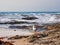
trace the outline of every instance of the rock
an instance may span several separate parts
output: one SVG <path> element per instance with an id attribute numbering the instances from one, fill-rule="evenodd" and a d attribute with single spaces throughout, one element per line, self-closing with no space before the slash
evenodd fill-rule
<path id="1" fill-rule="evenodd" d="M 0 41 L 0 45 L 13 45 L 13 44 L 7 41 L 6 42 L 2 41 Z"/>
<path id="2" fill-rule="evenodd" d="M 34 20 L 39 18 L 36 17 L 25 17 L 21 19 L 30 20 Z"/>
<path id="3" fill-rule="evenodd" d="M 39 39 L 40 38 L 46 37 L 47 35 L 46 34 L 36 33 L 27 38 L 29 42 L 34 42 L 34 41 Z"/>
<path id="4" fill-rule="evenodd" d="M 15 39 L 27 38 L 29 36 L 21 36 L 18 35 L 8 38 L 9 40 L 12 39 L 14 40 Z"/>
<path id="5" fill-rule="evenodd" d="M 37 32 L 34 34 L 28 37 L 27 40 L 29 43 L 32 43 L 32 45 L 36 45 L 34 44 L 41 45 L 60 45 L 60 24 L 54 24 L 50 25 L 46 25 L 46 27 L 42 26 L 48 30 L 41 32 L 37 33 Z"/>

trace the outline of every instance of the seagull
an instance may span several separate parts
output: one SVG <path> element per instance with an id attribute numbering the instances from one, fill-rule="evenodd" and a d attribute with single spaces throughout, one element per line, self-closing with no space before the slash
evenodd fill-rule
<path id="1" fill-rule="evenodd" d="M 33 27 L 33 31 L 36 31 L 36 28 L 34 24 Z"/>

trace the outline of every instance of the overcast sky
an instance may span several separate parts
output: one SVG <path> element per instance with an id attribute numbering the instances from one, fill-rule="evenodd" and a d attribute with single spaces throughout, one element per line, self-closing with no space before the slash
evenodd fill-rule
<path id="1" fill-rule="evenodd" d="M 60 0 L 0 0 L 0 11 L 60 11 Z"/>

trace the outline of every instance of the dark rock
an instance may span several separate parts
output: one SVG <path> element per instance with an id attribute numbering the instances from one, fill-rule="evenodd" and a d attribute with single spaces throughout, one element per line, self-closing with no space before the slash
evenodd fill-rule
<path id="1" fill-rule="evenodd" d="M 34 20 L 39 18 L 36 17 L 25 17 L 21 19 L 30 20 Z"/>
<path id="2" fill-rule="evenodd" d="M 16 39 L 26 38 L 30 36 L 21 36 L 17 35 L 9 38 L 8 39 L 8 40 L 13 39 L 13 40 Z"/>

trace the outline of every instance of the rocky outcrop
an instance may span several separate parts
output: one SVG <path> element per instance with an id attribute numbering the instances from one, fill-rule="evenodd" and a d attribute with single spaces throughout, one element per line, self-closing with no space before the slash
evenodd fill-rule
<path id="1" fill-rule="evenodd" d="M 0 41 L 0 45 L 13 45 L 13 44 L 7 41 L 6 42 L 2 41 Z"/>
<path id="2" fill-rule="evenodd" d="M 25 17 L 21 19 L 28 20 L 34 20 L 39 18 L 36 17 Z"/>
<path id="3" fill-rule="evenodd" d="M 8 40 L 20 39 L 30 37 L 28 36 L 21 36 L 18 35 L 8 38 Z"/>
<path id="4" fill-rule="evenodd" d="M 48 29 L 45 31 L 36 33 L 32 35 L 27 38 L 27 41 L 33 45 L 60 45 L 60 24 L 55 24 L 51 25 L 47 27 Z M 49 27 L 50 28 L 48 28 L 48 27 Z"/>

